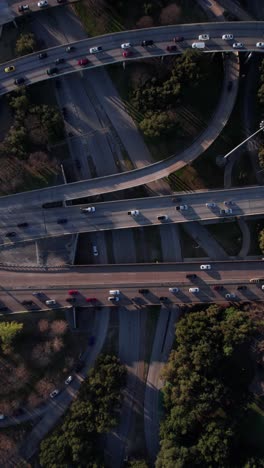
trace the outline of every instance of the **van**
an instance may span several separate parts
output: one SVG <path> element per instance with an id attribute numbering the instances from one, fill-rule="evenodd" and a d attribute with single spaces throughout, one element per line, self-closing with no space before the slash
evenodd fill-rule
<path id="1" fill-rule="evenodd" d="M 192 48 L 203 49 L 205 48 L 205 43 L 203 42 L 195 42 L 193 43 L 192 44 Z"/>
<path id="2" fill-rule="evenodd" d="M 199 293 L 199 288 L 197 287 L 193 287 L 195 288 L 189 288 L 189 292 L 194 293 Z"/>
<path id="3" fill-rule="evenodd" d="M 118 290 L 109 290 L 109 295 L 115 296 L 120 295 L 120 291 Z"/>

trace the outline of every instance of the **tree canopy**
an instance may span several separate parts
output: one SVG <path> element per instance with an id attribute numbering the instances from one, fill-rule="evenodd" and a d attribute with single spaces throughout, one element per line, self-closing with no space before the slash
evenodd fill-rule
<path id="1" fill-rule="evenodd" d="M 22 329 L 24 324 L 13 321 L 11 322 L 1 322 L 0 325 L 0 333 L 1 347 L 4 352 L 5 352 L 11 347 L 13 342 L 15 338 Z"/>

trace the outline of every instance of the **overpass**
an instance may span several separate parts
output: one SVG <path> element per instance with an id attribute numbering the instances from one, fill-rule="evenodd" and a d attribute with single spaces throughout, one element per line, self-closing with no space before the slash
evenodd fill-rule
<path id="1" fill-rule="evenodd" d="M 95 212 L 83 214 L 80 210 L 80 206 L 56 207 L 45 209 L 26 207 L 22 209 L 10 209 L 6 212 L 0 207 L 0 245 L 38 239 L 39 238 L 64 235 L 76 233 L 140 227 L 172 223 L 182 223 L 205 220 L 211 220 L 217 222 L 226 217 L 237 218 L 244 216 L 260 215 L 264 213 L 264 186 L 258 186 L 224 190 L 197 191 L 187 194 L 179 194 L 171 196 L 159 196 L 100 203 L 94 204 Z M 187 204 L 188 210 L 176 210 L 176 206 Z M 129 210 L 139 210 L 139 215 L 135 216 L 128 215 Z M 224 214 L 219 211 L 228 208 L 232 208 L 232 214 Z M 168 219 L 162 221 L 158 220 L 158 215 L 166 215 Z M 14 237 L 9 238 L 5 236 L 7 232 L 17 233 Z M 26 221 L 29 225 L 23 228 L 16 226 Z M 205 204 L 214 202 L 215 206 L 210 208 Z M 57 224 L 60 219 L 67 220 L 62 224 Z M 223 203 L 228 201 L 230 205 Z"/>

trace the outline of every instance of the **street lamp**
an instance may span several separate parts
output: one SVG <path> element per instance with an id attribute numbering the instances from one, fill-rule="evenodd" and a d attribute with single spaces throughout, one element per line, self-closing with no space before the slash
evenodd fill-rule
<path id="1" fill-rule="evenodd" d="M 224 159 L 226 159 L 235 151 L 239 148 L 245 143 L 251 139 L 257 134 L 262 131 L 264 131 L 264 120 L 262 120 L 259 125 L 259 129 L 247 138 L 244 140 L 238 145 L 228 153 L 224 156 Z"/>

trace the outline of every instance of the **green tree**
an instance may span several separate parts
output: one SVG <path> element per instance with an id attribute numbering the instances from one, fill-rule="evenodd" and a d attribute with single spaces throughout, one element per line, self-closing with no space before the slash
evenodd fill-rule
<path id="1" fill-rule="evenodd" d="M 262 229 L 259 234 L 259 246 L 262 253 L 264 254 L 264 229 Z"/>
<path id="2" fill-rule="evenodd" d="M 206 463 L 207 466 L 226 466 L 229 464 L 230 450 L 232 441 L 234 434 L 230 427 L 225 427 L 222 421 L 219 418 L 219 420 L 211 422 L 204 427 L 204 431 L 198 441 L 197 448 L 198 451 L 201 455 L 201 462 L 203 466 Z"/>
<path id="3" fill-rule="evenodd" d="M 264 170 L 264 147 L 261 147 L 258 154 L 259 164 L 262 170 L 263 168 Z"/>
<path id="4" fill-rule="evenodd" d="M 169 114 L 165 112 L 157 113 L 147 112 L 145 117 L 140 123 L 140 127 L 143 132 L 146 136 L 151 138 L 158 137 L 162 134 L 167 133 L 175 126 L 175 124 Z"/>
<path id="5" fill-rule="evenodd" d="M 3 351 L 4 352 L 5 352 L 10 349 L 12 345 L 15 338 L 22 329 L 24 324 L 13 321 L 11 322 L 4 322 L 0 323 L 0 333 L 1 347 Z"/>
<path id="6" fill-rule="evenodd" d="M 4 149 L 8 155 L 9 154 L 10 154 L 23 158 L 26 156 L 28 145 L 28 135 L 26 129 L 23 125 L 19 126 L 16 126 L 16 125 L 11 127 L 4 141 Z"/>
<path id="7" fill-rule="evenodd" d="M 16 53 L 21 56 L 24 55 L 34 52 L 36 49 L 36 42 L 34 34 L 30 33 L 26 33 L 28 34 L 21 34 L 17 40 L 16 45 Z"/>

